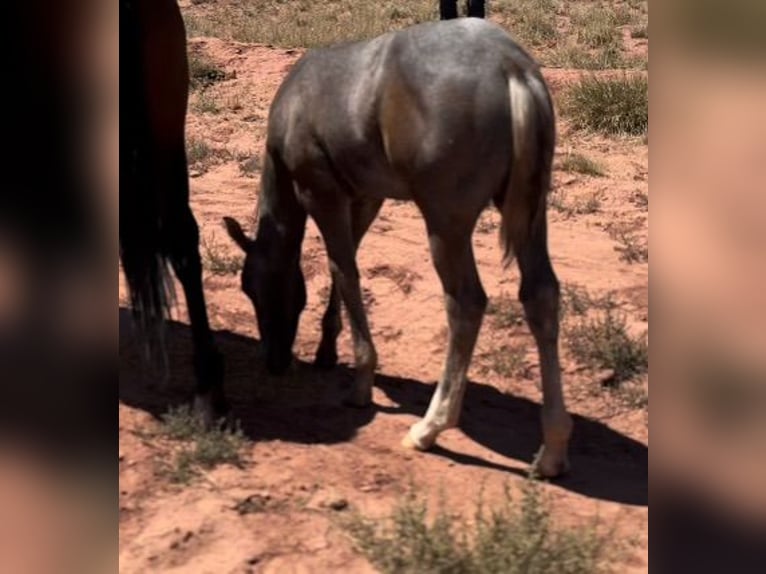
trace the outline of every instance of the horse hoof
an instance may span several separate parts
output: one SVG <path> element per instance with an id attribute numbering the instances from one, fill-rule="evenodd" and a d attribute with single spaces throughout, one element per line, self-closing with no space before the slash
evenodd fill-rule
<path id="1" fill-rule="evenodd" d="M 372 392 L 359 394 L 357 393 L 352 393 L 343 400 L 343 405 L 348 407 L 359 408 L 366 408 L 372 404 Z"/>
<path id="2" fill-rule="evenodd" d="M 543 448 L 532 464 L 532 469 L 535 474 L 541 478 L 552 479 L 559 477 L 569 472 L 570 466 L 569 462 L 566 456 L 547 456 Z"/>
<path id="3" fill-rule="evenodd" d="M 401 442 L 401 446 L 407 450 L 415 450 L 419 451 L 422 450 L 418 444 L 412 439 L 408 433 L 404 437 Z"/>
<path id="4" fill-rule="evenodd" d="M 412 450 L 422 452 L 427 451 L 433 445 L 433 441 L 427 443 L 416 439 L 412 436 L 412 432 L 410 430 L 404 437 L 401 442 L 402 447 L 408 450 Z"/>

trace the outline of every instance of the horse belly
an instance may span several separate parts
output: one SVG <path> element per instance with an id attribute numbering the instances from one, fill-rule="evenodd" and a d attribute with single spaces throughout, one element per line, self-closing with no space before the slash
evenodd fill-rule
<path id="1" fill-rule="evenodd" d="M 353 179 L 355 182 L 353 188 L 355 196 L 383 199 L 411 200 L 412 198 L 410 187 L 403 178 L 398 175 L 395 171 L 386 166 L 382 169 L 372 169 L 365 171 L 360 171 Z"/>

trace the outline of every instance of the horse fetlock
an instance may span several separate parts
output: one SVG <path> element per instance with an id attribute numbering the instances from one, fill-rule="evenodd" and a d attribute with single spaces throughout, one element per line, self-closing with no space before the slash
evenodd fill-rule
<path id="1" fill-rule="evenodd" d="M 377 367 L 377 353 L 375 347 L 370 343 L 362 342 L 355 345 L 355 365 L 358 370 L 373 373 Z"/>
<path id="2" fill-rule="evenodd" d="M 372 402 L 372 389 L 370 388 L 361 387 L 355 384 L 354 388 L 350 392 L 343 402 L 344 405 L 359 408 L 363 408 L 369 406 Z"/>
<path id="3" fill-rule="evenodd" d="M 571 415 L 564 410 L 560 410 L 548 412 L 544 409 L 542 415 L 542 422 L 544 443 L 553 447 L 566 449 L 573 429 L 573 423 Z"/>
<path id="4" fill-rule="evenodd" d="M 543 444 L 533 465 L 537 473 L 543 478 L 553 478 L 569 471 L 569 463 L 567 453 L 573 425 L 572 417 L 564 410 L 549 412 L 543 412 Z"/>

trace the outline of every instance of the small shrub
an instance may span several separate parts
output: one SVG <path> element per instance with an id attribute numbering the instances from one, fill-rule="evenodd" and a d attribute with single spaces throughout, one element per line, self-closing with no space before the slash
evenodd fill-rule
<path id="1" fill-rule="evenodd" d="M 623 26 L 631 24 L 635 22 L 641 13 L 637 10 L 624 5 L 620 5 L 615 8 L 613 12 L 613 21 L 616 26 Z"/>
<path id="2" fill-rule="evenodd" d="M 631 37 L 634 39 L 648 39 L 648 25 L 644 25 L 635 27 L 631 31 Z"/>
<path id="3" fill-rule="evenodd" d="M 591 574 L 605 571 L 606 567 L 602 557 L 606 547 L 604 537 L 598 536 L 593 525 L 575 529 L 556 528 L 551 519 L 547 501 L 543 497 L 541 488 L 532 478 L 523 484 L 521 501 L 513 501 L 507 488 L 504 501 L 496 505 L 488 512 L 484 510 L 482 500 L 478 501 L 475 519 L 470 522 L 447 512 L 442 501 L 433 520 L 427 521 L 427 505 L 411 491 L 389 517 L 381 521 L 364 518 L 355 513 L 343 525 L 359 549 L 385 574 L 447 573 L 452 574 L 510 574 L 525 573 L 548 574 Z"/>
<path id="4" fill-rule="evenodd" d="M 636 190 L 631 196 L 631 202 L 638 207 L 642 209 L 647 209 L 649 204 L 649 198 L 648 193 L 642 190 Z"/>
<path id="5" fill-rule="evenodd" d="M 580 316 L 584 316 L 593 305 L 593 301 L 587 289 L 571 284 L 565 284 L 561 290 L 561 304 L 562 314 L 572 314 Z"/>
<path id="6" fill-rule="evenodd" d="M 579 45 L 570 45 L 558 47 L 542 58 L 546 64 L 553 67 L 570 68 L 585 70 L 628 69 L 643 69 L 645 65 L 644 61 L 639 58 L 626 56 L 619 45 L 606 45 L 597 49 L 587 49 Z"/>
<path id="7" fill-rule="evenodd" d="M 220 113 L 221 109 L 213 95 L 207 90 L 202 90 L 197 95 L 193 102 L 193 108 L 195 112 L 202 114 L 208 113 L 211 114 L 216 114 Z"/>
<path id="8" fill-rule="evenodd" d="M 518 35 L 523 45 L 536 46 L 541 46 L 549 44 L 556 40 L 558 36 L 556 25 L 556 15 L 555 4 L 551 2 L 530 0 L 520 0 L 514 4 L 510 11 L 512 23 L 510 30 L 513 35 Z"/>
<path id="9" fill-rule="evenodd" d="M 558 192 L 549 195 L 548 202 L 548 206 L 560 213 L 567 219 L 579 215 L 586 215 L 596 213 L 601 210 L 601 201 L 598 193 L 591 194 L 584 198 L 577 198 L 572 201 L 567 201 L 562 192 Z"/>
<path id="10" fill-rule="evenodd" d="M 280 509 L 283 505 L 283 501 L 273 499 L 269 493 L 254 493 L 240 500 L 234 505 L 233 509 L 240 515 L 256 514 L 272 510 Z"/>
<path id="11" fill-rule="evenodd" d="M 396 508 L 390 518 L 391 526 L 388 530 L 381 530 L 376 521 L 369 521 L 357 516 L 346 526 L 362 552 L 368 555 L 372 562 L 384 572 L 389 573 L 455 571 L 455 567 L 464 569 L 466 550 L 464 543 L 457 538 L 451 517 L 447 515 L 443 508 L 431 525 L 426 521 L 427 505 L 410 492 L 401 505 Z"/>
<path id="12" fill-rule="evenodd" d="M 639 11 L 642 13 L 646 13 L 648 10 L 648 4 L 647 0 L 627 0 L 627 4 L 631 9 Z"/>
<path id="13" fill-rule="evenodd" d="M 614 388 L 613 392 L 618 401 L 627 407 L 634 410 L 646 409 L 649 404 L 649 398 L 643 382 L 639 380 L 637 381 L 627 381 Z"/>
<path id="14" fill-rule="evenodd" d="M 627 58 L 624 54 L 621 47 L 611 44 L 600 47 L 593 55 L 593 63 L 591 69 L 616 69 L 640 67 L 638 60 L 631 58 Z"/>
<path id="15" fill-rule="evenodd" d="M 648 246 L 641 241 L 638 237 L 626 231 L 623 230 L 615 232 L 614 238 L 620 243 L 614 249 L 620 253 L 620 259 L 627 263 L 644 263 L 648 261 L 649 257 Z"/>
<path id="16" fill-rule="evenodd" d="M 614 299 L 613 293 L 609 292 L 599 297 L 592 295 L 586 288 L 573 284 L 566 283 L 561 290 L 561 305 L 567 314 L 572 314 L 580 316 L 585 316 L 590 309 L 605 310 L 617 309 L 617 303 Z"/>
<path id="17" fill-rule="evenodd" d="M 199 164 L 203 163 L 213 155 L 213 149 L 204 140 L 192 137 L 188 137 L 187 140 L 187 160 L 190 165 Z"/>
<path id="18" fill-rule="evenodd" d="M 616 27 L 617 25 L 615 13 L 602 7 L 594 7 L 575 13 L 571 18 L 573 27 L 578 30 L 578 40 L 591 48 L 599 48 L 605 46 L 618 46 L 621 42 L 621 37 Z"/>
<path id="19" fill-rule="evenodd" d="M 254 154 L 243 154 L 237 158 L 241 174 L 248 177 L 254 177 L 260 170 L 260 161 L 258 155 Z"/>
<path id="20" fill-rule="evenodd" d="M 598 163 L 579 153 L 570 153 L 561 161 L 560 168 L 564 171 L 569 172 L 573 172 L 596 177 L 602 177 L 605 175 L 603 169 Z"/>
<path id="21" fill-rule="evenodd" d="M 492 318 L 493 327 L 505 329 L 523 325 L 524 321 L 524 312 L 522 304 L 518 301 L 505 293 L 489 301 L 486 311 L 486 314 Z"/>
<path id="22" fill-rule="evenodd" d="M 565 199 L 565 195 L 563 191 L 559 189 L 555 190 L 548 194 L 547 199 L 547 205 L 549 209 L 552 209 L 558 212 L 565 213 L 567 212 L 567 205 Z"/>
<path id="23" fill-rule="evenodd" d="M 176 456 L 168 460 L 164 458 L 160 463 L 160 474 L 170 482 L 176 484 L 188 484 L 199 475 L 198 469 L 194 466 L 191 454 L 185 450 L 176 454 Z"/>
<path id="24" fill-rule="evenodd" d="M 169 438 L 181 442 L 180 448 L 175 451 L 174 456 L 161 460 L 161 473 L 172 482 L 186 484 L 198 475 L 201 468 L 208 469 L 224 463 L 235 465 L 241 464 L 240 452 L 246 441 L 241 429 L 237 427 L 233 430 L 224 429 L 221 425 L 207 430 L 201 418 L 187 405 L 176 409 L 170 409 L 162 418 L 164 424 L 160 432 Z"/>
<path id="25" fill-rule="evenodd" d="M 570 119 L 575 128 L 597 131 L 610 135 L 618 134 L 641 135 L 647 132 L 648 124 L 648 79 L 643 76 L 627 76 L 620 79 L 600 79 L 596 77 L 585 77 L 569 89 L 565 97 L 563 111 Z"/>
<path id="26" fill-rule="evenodd" d="M 195 169 L 203 173 L 209 170 L 214 164 L 232 159 L 231 153 L 227 150 L 210 146 L 205 140 L 191 136 L 187 138 L 186 146 L 187 150 L 187 161 L 190 167 Z"/>
<path id="27" fill-rule="evenodd" d="M 545 62 L 549 65 L 554 67 L 581 69 L 594 69 L 593 59 L 590 53 L 579 45 L 563 45 L 554 50 L 551 54 L 545 57 Z"/>
<path id="28" fill-rule="evenodd" d="M 486 356 L 489 360 L 488 369 L 493 372 L 506 378 L 528 378 L 529 370 L 526 364 L 526 346 L 517 344 L 515 345 L 503 345 L 489 352 Z"/>
<path id="29" fill-rule="evenodd" d="M 206 57 L 202 56 L 191 56 L 189 60 L 190 88 L 193 90 L 207 88 L 218 82 L 225 80 L 227 77 L 226 72 Z"/>
<path id="30" fill-rule="evenodd" d="M 600 317 L 583 321 L 566 329 L 565 337 L 570 353 L 579 363 L 593 370 L 603 369 L 612 371 L 614 375 L 613 380 L 615 384 L 628 380 L 636 375 L 644 373 L 648 370 L 648 345 L 644 337 L 634 338 L 628 333 L 624 316 L 618 315 L 613 309 L 607 309 Z"/>
<path id="31" fill-rule="evenodd" d="M 245 441 L 242 431 L 237 428 L 234 432 L 218 428 L 213 428 L 197 437 L 195 448 L 193 452 L 193 462 L 207 469 L 212 468 L 220 464 L 238 465 L 240 461 L 239 453 Z"/>
<path id="32" fill-rule="evenodd" d="M 547 44 L 553 41 L 557 38 L 557 32 L 555 26 L 555 20 L 548 15 L 541 12 L 530 12 L 521 20 L 519 28 L 519 33 L 528 44 L 534 46 L 538 46 Z"/>
<path id="33" fill-rule="evenodd" d="M 575 206 L 575 213 L 584 215 L 598 213 L 601 208 L 601 201 L 597 193 L 593 193 L 583 200 L 579 201 Z"/>
<path id="34" fill-rule="evenodd" d="M 189 36 L 214 36 L 222 39 L 292 48 L 296 47 L 311 48 L 343 42 L 369 38 L 416 23 L 433 20 L 436 14 L 436 4 L 422 0 L 397 4 L 340 0 L 323 3 L 305 1 L 277 2 L 262 0 L 227 4 L 226 10 L 213 10 L 200 14 L 187 14 L 185 18 Z"/>
<path id="35" fill-rule="evenodd" d="M 202 420 L 187 404 L 177 408 L 171 408 L 161 417 L 164 424 L 163 433 L 170 439 L 182 441 L 189 441 L 204 433 L 204 425 Z"/>
<path id="36" fill-rule="evenodd" d="M 203 268 L 208 271 L 216 275 L 224 275 L 235 274 L 242 268 L 243 262 L 242 256 L 238 255 L 230 255 L 224 245 L 214 240 L 212 237 L 202 239 L 201 243 Z"/>

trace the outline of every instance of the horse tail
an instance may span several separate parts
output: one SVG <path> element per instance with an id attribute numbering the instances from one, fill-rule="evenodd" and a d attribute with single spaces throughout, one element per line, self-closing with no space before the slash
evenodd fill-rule
<path id="1" fill-rule="evenodd" d="M 163 239 L 163 190 L 156 189 L 151 123 L 145 87 L 145 72 L 142 52 L 140 20 L 135 8 L 121 1 L 121 53 L 123 57 L 123 71 L 128 78 L 121 83 L 128 92 L 122 100 L 123 120 L 121 124 L 120 159 L 119 232 L 120 258 L 129 293 L 132 311 L 144 335 L 147 355 L 159 350 L 164 363 L 163 325 L 175 296 Z"/>
<path id="2" fill-rule="evenodd" d="M 508 80 L 510 103 L 513 158 L 511 162 L 509 183 L 501 208 L 502 217 L 501 244 L 504 249 L 504 264 L 508 265 L 518 251 L 526 242 L 530 234 L 539 224 L 540 219 L 545 217 L 546 199 L 551 183 L 553 158 L 555 143 L 555 118 L 550 95 L 538 71 L 528 71 L 520 75 L 511 75 Z"/>

